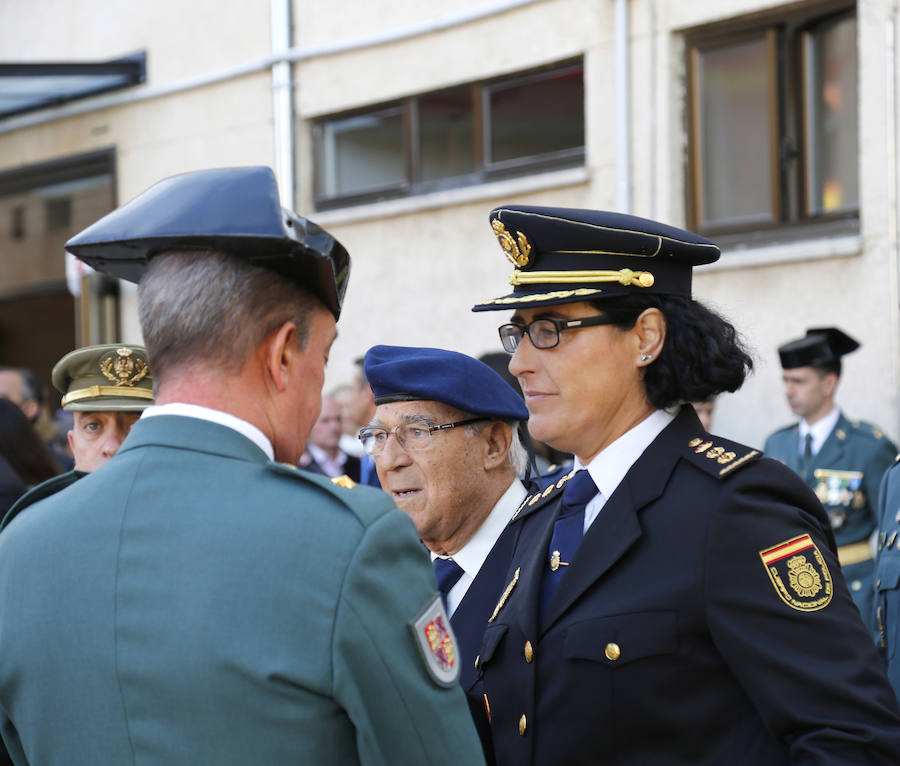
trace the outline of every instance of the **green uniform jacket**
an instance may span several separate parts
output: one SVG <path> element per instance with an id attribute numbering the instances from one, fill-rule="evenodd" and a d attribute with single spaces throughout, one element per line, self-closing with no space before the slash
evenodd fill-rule
<path id="1" fill-rule="evenodd" d="M 158 416 L 138 422 L 114 459 L 96 472 L 13 516 L 0 535 L 0 726 L 15 763 L 48 766 L 190 765 L 482 764 L 480 748 L 454 668 L 451 679 L 434 672 L 435 660 L 414 636 L 413 623 L 436 600 L 434 574 L 410 520 L 379 490 L 337 488 L 329 480 L 271 462 L 251 441 L 224 426 L 188 417 Z"/>
<path id="2" fill-rule="evenodd" d="M 842 413 L 835 426 L 812 461 L 805 474 L 801 472 L 799 448 L 799 426 L 795 423 L 768 436 L 764 449 L 767 455 L 780 460 L 800 475 L 814 491 L 828 513 L 838 547 L 866 542 L 877 527 L 878 519 L 876 507 L 881 481 L 885 472 L 892 464 L 897 452 L 893 443 L 871 424 L 861 421 L 849 421 Z M 873 579 L 874 561 L 870 554 L 868 560 L 858 561 L 859 556 L 852 557 L 856 562 L 842 567 L 853 597 L 867 625 L 874 630 Z"/>

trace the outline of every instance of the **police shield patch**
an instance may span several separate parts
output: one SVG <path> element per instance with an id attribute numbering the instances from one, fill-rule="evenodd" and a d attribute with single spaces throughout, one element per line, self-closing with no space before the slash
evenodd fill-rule
<path id="1" fill-rule="evenodd" d="M 448 617 L 439 596 L 436 596 L 410 625 L 415 641 L 429 673 L 439 685 L 449 687 L 456 683 L 460 672 L 455 640 Z"/>
<path id="2" fill-rule="evenodd" d="M 825 607 L 831 601 L 833 594 L 833 582 L 826 563 L 820 552 L 810 536 L 806 534 L 781 543 L 759 553 L 771 581 L 780 598 L 793 609 L 804 611 L 816 611 Z"/>

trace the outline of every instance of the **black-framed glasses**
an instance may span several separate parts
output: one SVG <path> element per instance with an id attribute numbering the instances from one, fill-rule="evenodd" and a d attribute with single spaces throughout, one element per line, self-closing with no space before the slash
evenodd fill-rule
<path id="1" fill-rule="evenodd" d="M 415 422 L 402 424 L 390 430 L 377 427 L 367 427 L 360 430 L 358 436 L 367 454 L 375 456 L 382 452 L 390 435 L 393 434 L 402 448 L 408 450 L 424 450 L 432 445 L 432 433 L 449 430 L 462 425 L 491 420 L 489 417 L 476 417 L 439 425 L 430 425 Z"/>
<path id="2" fill-rule="evenodd" d="M 511 354 L 515 352 L 525 334 L 527 334 L 533 346 L 538 349 L 549 349 L 558 345 L 560 341 L 560 333 L 566 330 L 598 325 L 616 323 L 621 318 L 608 315 L 599 315 L 583 318 L 566 320 L 545 318 L 537 319 L 526 325 L 511 323 L 501 325 L 498 330 L 504 350 Z"/>

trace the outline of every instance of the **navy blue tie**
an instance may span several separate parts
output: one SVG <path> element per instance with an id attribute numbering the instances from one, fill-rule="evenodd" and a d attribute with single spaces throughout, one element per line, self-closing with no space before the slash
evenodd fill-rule
<path id="1" fill-rule="evenodd" d="M 562 498 L 561 512 L 555 523 L 548 552 L 547 564 L 542 581 L 541 590 L 540 615 L 542 620 L 546 608 L 563 575 L 564 568 L 570 563 L 583 536 L 584 528 L 585 506 L 599 492 L 587 470 L 581 469 L 566 483 Z"/>
<path id="2" fill-rule="evenodd" d="M 462 576 L 465 571 L 451 558 L 435 558 L 433 562 L 438 586 L 444 605 L 447 610 L 447 597 L 449 592 Z"/>

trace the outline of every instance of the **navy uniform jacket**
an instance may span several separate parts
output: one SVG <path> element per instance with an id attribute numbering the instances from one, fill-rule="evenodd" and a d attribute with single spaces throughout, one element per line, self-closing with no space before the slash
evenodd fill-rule
<path id="1" fill-rule="evenodd" d="M 874 627 L 873 618 L 873 553 L 867 542 L 879 523 L 876 506 L 880 484 L 884 475 L 897 453 L 896 447 L 875 427 L 862 421 L 850 421 L 842 413 L 803 478 L 816 494 L 828 513 L 837 544 L 845 578 L 850 586 L 852 596 L 871 631 Z M 766 455 L 782 461 L 800 475 L 799 426 L 795 424 L 779 430 L 769 436 L 764 447 Z"/>
<path id="2" fill-rule="evenodd" d="M 460 684 L 466 693 L 470 709 L 488 764 L 495 764 L 489 721 L 487 715 L 480 676 L 475 667 L 475 660 L 478 654 L 485 628 L 506 582 L 505 579 L 521 526 L 507 526 L 498 538 L 468 589 L 451 617 L 451 624 L 455 634 L 461 660 Z"/>
<path id="3" fill-rule="evenodd" d="M 522 527 L 507 587 L 485 634 L 479 660 L 490 705 L 495 752 L 500 766 L 602 765 L 607 766 L 778 766 L 782 764 L 897 764 L 900 747 L 900 711 L 873 646 L 840 574 L 826 515 L 812 493 L 783 464 L 704 432 L 692 410 L 687 406 L 633 465 L 585 535 L 538 625 L 538 602 L 552 526 L 559 509 L 563 480 L 547 496 L 531 496 L 511 523 Z"/>
<path id="4" fill-rule="evenodd" d="M 195 418 L 162 415 L 137 422 L 113 460 L 67 488 L 20 511 L 0 532 L 0 728 L 16 766 L 214 765 L 482 763 L 481 750 L 455 674 L 440 674 L 440 664 L 457 662 L 439 624 L 433 571 L 410 520 L 381 491 L 335 487 L 329 480 L 269 461 L 255 444 L 231 429 Z"/>
<path id="5" fill-rule="evenodd" d="M 880 520 L 880 530 L 878 540 L 878 556 L 875 569 L 877 642 L 886 665 L 889 678 L 896 693 L 900 697 L 900 604 L 900 470 L 898 462 L 885 475 L 879 500 Z"/>

